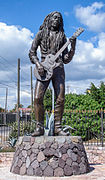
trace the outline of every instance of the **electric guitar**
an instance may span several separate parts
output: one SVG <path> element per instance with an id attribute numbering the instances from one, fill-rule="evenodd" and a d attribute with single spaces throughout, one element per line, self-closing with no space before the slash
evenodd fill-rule
<path id="1" fill-rule="evenodd" d="M 41 62 L 41 64 L 44 68 L 44 74 L 45 75 L 41 76 L 40 75 L 38 72 L 37 66 L 36 68 L 35 66 L 34 73 L 35 77 L 39 80 L 41 81 L 45 81 L 49 80 L 52 76 L 53 74 L 53 70 L 54 68 L 59 66 L 61 64 L 58 62 L 56 62 L 57 59 L 60 55 L 67 47 L 71 42 L 71 40 L 76 38 L 85 30 L 82 28 L 78 28 L 77 30 L 62 47 L 55 55 L 49 54 L 48 54 L 43 62 Z"/>

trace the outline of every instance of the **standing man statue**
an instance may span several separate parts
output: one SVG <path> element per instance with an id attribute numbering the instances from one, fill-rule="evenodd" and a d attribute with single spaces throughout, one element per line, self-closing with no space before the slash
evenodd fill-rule
<path id="1" fill-rule="evenodd" d="M 71 40 L 71 48 L 68 52 L 68 48 L 65 49 L 59 56 L 56 61 L 59 65 L 53 69 L 53 74 L 49 80 L 44 81 L 37 79 L 36 82 L 35 92 L 34 101 L 34 107 L 36 123 L 36 129 L 32 135 L 33 136 L 39 136 L 44 135 L 44 111 L 43 100 L 45 92 L 51 80 L 54 88 L 56 99 L 56 104 L 54 112 L 54 135 L 64 136 L 69 134 L 68 132 L 64 132 L 62 129 L 62 125 L 61 125 L 63 113 L 64 111 L 65 83 L 65 79 L 64 64 L 65 64 L 69 63 L 72 59 L 74 55 L 75 52 L 76 38 Z M 35 37 L 32 43 L 32 45 L 29 54 L 30 59 L 33 64 L 37 64 L 36 65 L 39 74 L 42 78 L 44 76 L 44 72 L 45 70 L 42 64 L 45 60 L 46 56 L 50 54 L 55 55 L 62 47 L 66 42 L 67 41 L 66 37 L 64 33 L 63 25 L 63 21 L 61 13 L 55 11 L 51 13 L 45 18 L 43 23 L 40 27 L 39 31 Z M 38 46 L 40 46 L 41 56 L 41 62 L 39 62 L 39 60 L 37 56 L 37 52 Z"/>

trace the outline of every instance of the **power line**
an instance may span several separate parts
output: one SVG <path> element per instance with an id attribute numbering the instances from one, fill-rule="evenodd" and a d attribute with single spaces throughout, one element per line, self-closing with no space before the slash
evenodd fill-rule
<path id="1" fill-rule="evenodd" d="M 8 65 L 2 62 L 0 62 L 0 64 L 3 65 L 3 69 L 5 69 L 6 66 L 8 69 Z M 1 66 L 0 67 L 1 69 Z"/>
<path id="2" fill-rule="evenodd" d="M 2 89 L 6 88 L 4 87 L 0 87 Z"/>
<path id="3" fill-rule="evenodd" d="M 25 74 L 29 76 L 29 75 L 26 71 L 22 69 L 22 66 L 21 69 Z"/>
<path id="4" fill-rule="evenodd" d="M 12 86 L 2 83 L 0 83 L 1 85 L 5 85 L 4 89 L 5 87 L 9 87 L 17 90 L 17 88 L 15 88 Z M 25 92 L 30 95 L 31 93 L 25 90 L 21 90 L 21 92 Z"/>
<path id="5" fill-rule="evenodd" d="M 9 65 L 16 68 L 16 66 L 12 64 L 9 63 L 7 59 L 0 55 L 0 59 L 1 58 L 6 61 Z"/>
<path id="6" fill-rule="evenodd" d="M 4 69 L 7 73 L 7 70 L 8 66 L 2 62 L 1 61 L 0 63 L 2 63 L 3 67 L 0 66 L 0 68 L 4 73 Z M 16 74 L 15 70 L 14 72 L 13 70 L 12 68 L 12 72 L 13 72 Z M 12 80 L 13 82 L 18 83 L 16 81 Z M 5 67 L 5 66 L 7 66 L 6 70 Z M 9 73 L 8 76 L 10 76 Z M 14 76 L 11 77 L 14 78 Z"/>
<path id="7" fill-rule="evenodd" d="M 7 73 L 7 70 L 8 66 L 5 70 L 5 65 L 6 64 L 2 63 L 3 65 L 2 69 L 0 66 L 0 69 L 4 71 L 4 69 Z M 28 79 L 24 78 L 21 74 L 21 78 L 26 81 Z M 12 68 L 12 72 L 16 74 L 16 70 L 15 72 Z M 16 81 L 13 82 L 18 83 Z M 0 63 L 1 63 L 1 62 L 0 61 Z M 8 73 L 8 75 L 9 75 L 9 74 Z M 28 76 L 29 76 L 29 75 L 28 74 Z M 13 78 L 13 77 L 12 76 L 12 78 Z"/>
<path id="8" fill-rule="evenodd" d="M 16 69 L 16 66 L 12 64 L 9 63 L 9 60 L 8 60 L 2 56 L 0 54 L 0 58 L 1 58 L 7 62 L 9 66 L 15 67 Z M 27 74 L 24 70 L 22 70 L 25 74 L 29 76 L 28 72 Z M 26 80 L 22 75 L 21 77 L 25 80 Z M 6 65 L 2 63 L 4 62 L 0 62 L 4 65 Z M 12 71 L 13 73 L 13 68 Z M 16 73 L 16 72 L 15 71 L 15 73 Z"/>
<path id="9" fill-rule="evenodd" d="M 7 81 L 3 81 L 3 82 L 4 83 L 0 82 L 1 84 L 6 83 L 13 84 L 14 82 L 16 87 L 17 86 L 17 82 L 16 82 L 12 80 L 12 82 Z M 22 84 L 21 82 L 21 87 L 30 87 L 30 85 L 26 84 Z M 11 85 L 10 84 L 10 86 L 11 86 Z"/>
<path id="10" fill-rule="evenodd" d="M 0 86 L 1 84 L 2 86 L 11 88 L 17 90 L 17 82 L 13 80 L 10 82 L 3 80 L 3 84 L 2 82 L 0 82 Z M 14 67 L 17 68 L 13 65 L 12 64 L 11 66 L 7 59 L 0 55 L 0 59 L 1 58 L 7 62 L 7 63 L 8 64 L 3 63 L 4 62 L 0 63 L 3 64 L 3 68 L 0 69 L 7 69 L 7 64 L 10 66 L 11 67 L 12 66 L 13 68 L 12 67 L 12 72 L 16 74 L 17 71 L 14 72 Z M 22 92 L 26 93 L 31 96 L 31 92 L 24 90 L 20 90 L 19 88 L 19 90 L 21 93 L 22 96 Z M 26 84 L 28 85 L 22 84 L 22 83 L 21 81 L 21 86 L 24 87 L 30 87 L 30 85 Z M 26 82 L 27 80 L 27 78 L 24 78 L 21 74 L 21 78 L 25 80 Z M 21 67 L 21 71 L 28 75 L 29 78 L 29 75 L 25 72 L 24 71 Z M 7 99 L 10 101 L 16 101 L 16 99 L 12 100 L 14 99 Z M 19 69 L 20 71 L 20 66 Z M 15 83 L 14 85 L 12 84 Z M 15 98 L 15 95 L 14 96 Z M 3 98 L 2 99 L 3 101 Z"/>
<path id="11" fill-rule="evenodd" d="M 6 87 L 10 87 L 14 89 L 17 89 L 13 87 L 13 86 L 5 84 L 6 83 L 1 83 L 0 81 L 0 84 L 6 86 Z"/>
<path id="12" fill-rule="evenodd" d="M 16 99 L 11 99 L 13 100 L 9 99 L 7 100 L 10 101 L 16 101 Z M 4 98 L 3 102 L 5 100 Z"/>
<path id="13" fill-rule="evenodd" d="M 15 86 L 17 86 L 17 82 L 16 82 L 12 80 L 12 82 L 6 81 L 3 80 L 3 83 L 7 83 L 11 84 L 15 83 Z"/>

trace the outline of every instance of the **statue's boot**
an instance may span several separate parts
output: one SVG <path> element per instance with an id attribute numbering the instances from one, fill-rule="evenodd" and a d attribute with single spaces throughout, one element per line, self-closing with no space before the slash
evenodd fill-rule
<path id="1" fill-rule="evenodd" d="M 34 106 L 35 110 L 34 108 L 35 112 L 36 126 L 36 128 L 34 132 L 33 131 L 32 136 L 39 136 L 44 135 L 44 110 L 43 101 L 40 99 L 35 99 L 34 102 Z"/>
<path id="2" fill-rule="evenodd" d="M 30 135 L 34 137 L 44 135 L 44 128 L 42 124 L 38 122 L 37 122 L 35 131 Z"/>
<path id="3" fill-rule="evenodd" d="M 69 131 L 65 132 L 63 130 L 61 123 L 62 123 L 62 119 L 64 108 L 64 101 L 60 101 L 62 100 L 58 101 L 57 101 L 54 113 L 54 135 L 57 136 L 66 136 L 70 135 Z"/>

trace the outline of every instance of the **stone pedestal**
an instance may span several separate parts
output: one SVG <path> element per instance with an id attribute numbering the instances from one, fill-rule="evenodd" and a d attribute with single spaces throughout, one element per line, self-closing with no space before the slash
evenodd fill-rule
<path id="1" fill-rule="evenodd" d="M 56 176 L 54 177 L 67 176 L 83 174 L 89 172 L 89 166 L 87 157 L 82 141 L 81 137 L 73 136 L 42 136 L 38 137 L 24 136 L 25 137 L 20 137 L 17 143 L 16 152 L 15 152 L 11 168 L 11 172 L 22 175 L 47 176 Z"/>

